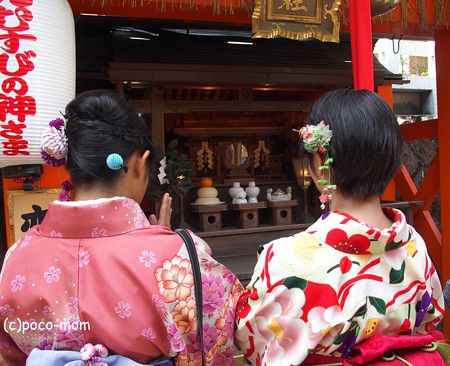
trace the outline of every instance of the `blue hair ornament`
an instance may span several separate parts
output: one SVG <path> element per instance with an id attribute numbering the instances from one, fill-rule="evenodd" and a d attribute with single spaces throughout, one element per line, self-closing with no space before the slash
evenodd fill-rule
<path id="1" fill-rule="evenodd" d="M 113 170 L 117 170 L 124 169 L 124 170 L 126 173 L 128 169 L 124 164 L 124 163 L 123 159 L 120 154 L 114 153 L 113 153 L 107 156 L 106 163 L 109 168 Z"/>

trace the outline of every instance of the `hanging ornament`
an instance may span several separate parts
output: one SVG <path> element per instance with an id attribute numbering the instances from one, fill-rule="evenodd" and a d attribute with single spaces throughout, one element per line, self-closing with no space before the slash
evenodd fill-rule
<path id="1" fill-rule="evenodd" d="M 389 12 L 393 10 L 396 6 L 400 4 L 401 0 L 371 0 L 371 9 L 372 17 L 381 15 Z"/>
<path id="2" fill-rule="evenodd" d="M 213 170 L 214 162 L 214 155 L 213 151 L 209 148 L 209 146 L 208 142 L 202 142 L 202 147 L 197 153 L 197 170 L 201 172 L 205 172 L 209 170 Z"/>
<path id="3" fill-rule="evenodd" d="M 159 172 L 158 177 L 159 181 L 161 185 L 164 184 L 169 183 L 169 180 L 167 179 L 165 170 L 167 165 L 166 163 L 167 161 L 166 156 L 164 156 L 159 163 L 160 165 L 158 172 Z"/>

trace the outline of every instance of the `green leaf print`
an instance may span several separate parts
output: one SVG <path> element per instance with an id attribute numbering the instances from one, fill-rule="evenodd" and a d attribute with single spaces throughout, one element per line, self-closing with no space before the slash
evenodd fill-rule
<path id="1" fill-rule="evenodd" d="M 292 277 L 286 278 L 283 283 L 283 285 L 287 287 L 288 289 L 297 288 L 302 289 L 300 290 L 305 290 L 307 286 L 307 281 L 301 278 L 299 278 L 294 276 Z"/>
<path id="2" fill-rule="evenodd" d="M 390 284 L 399 284 L 403 282 L 404 278 L 404 275 L 406 264 L 404 260 L 401 267 L 399 270 L 397 270 L 393 268 L 391 269 L 389 277 L 390 277 Z"/>
<path id="3" fill-rule="evenodd" d="M 339 335 L 338 335 L 335 340 L 334 343 L 336 345 L 338 345 L 342 343 L 345 337 L 346 333 L 344 333 Z"/>
<path id="4" fill-rule="evenodd" d="M 257 250 L 257 254 L 259 255 L 263 252 L 265 248 L 264 245 L 259 245 L 258 249 Z"/>
<path id="5" fill-rule="evenodd" d="M 365 317 L 365 316 L 367 312 L 367 304 L 365 304 L 355 313 L 354 317 Z"/>
<path id="6" fill-rule="evenodd" d="M 372 306 L 374 306 L 378 313 L 385 315 L 386 313 L 386 305 L 384 300 L 380 298 L 374 297 L 369 297 L 369 301 Z"/>
<path id="7" fill-rule="evenodd" d="M 393 240 L 387 244 L 385 248 L 386 251 L 389 251 L 394 250 L 402 246 L 403 242 L 402 241 L 398 242 L 396 242 Z"/>

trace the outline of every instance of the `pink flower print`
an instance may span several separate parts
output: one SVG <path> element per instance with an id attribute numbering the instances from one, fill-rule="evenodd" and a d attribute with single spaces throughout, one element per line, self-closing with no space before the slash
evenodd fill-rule
<path id="1" fill-rule="evenodd" d="M 184 259 L 178 256 L 174 256 L 171 260 L 165 260 L 162 265 L 162 267 L 157 268 L 155 275 L 158 282 L 158 287 L 161 294 L 166 302 L 171 303 L 177 300 L 181 301 L 185 301 L 191 294 L 192 289 L 194 285 L 194 280 L 190 261 L 188 259 Z"/>
<path id="2" fill-rule="evenodd" d="M 98 227 L 94 227 L 91 234 L 91 237 L 96 238 L 100 237 L 104 237 L 107 236 L 107 230 L 104 228 Z"/>
<path id="3" fill-rule="evenodd" d="M 228 285 L 232 285 L 235 283 L 236 279 L 235 275 L 229 270 L 225 267 L 223 267 L 222 276 L 225 280 Z"/>
<path id="4" fill-rule="evenodd" d="M 156 334 L 154 330 L 151 328 L 147 328 L 149 329 L 144 329 L 141 334 L 143 337 L 149 341 L 151 341 L 156 338 Z"/>
<path id="5" fill-rule="evenodd" d="M 203 284 L 202 286 L 203 300 L 203 310 L 205 314 L 211 314 L 224 306 L 225 291 L 225 287 L 222 281 L 222 277 L 203 276 L 202 280 Z"/>
<path id="6" fill-rule="evenodd" d="M 38 344 L 37 348 L 39 348 L 41 350 L 52 350 L 53 348 L 53 340 L 49 339 L 44 339 Z"/>
<path id="7" fill-rule="evenodd" d="M 408 256 L 408 252 L 406 246 L 401 247 L 393 250 L 387 251 L 384 252 L 384 258 L 387 264 L 389 265 L 394 269 L 398 271 L 400 270 L 404 262 L 407 258 Z"/>
<path id="8" fill-rule="evenodd" d="M 62 233 L 54 231 L 51 231 L 50 236 L 56 238 L 62 238 Z"/>
<path id="9" fill-rule="evenodd" d="M 157 308 L 161 309 L 164 308 L 164 303 L 163 301 L 158 295 L 154 294 L 152 296 L 152 300 Z"/>
<path id="10" fill-rule="evenodd" d="M 136 229 L 144 228 L 146 225 L 146 220 L 147 220 L 145 216 L 142 212 L 140 212 L 133 218 L 134 224 Z"/>
<path id="11" fill-rule="evenodd" d="M 144 264 L 144 266 L 148 268 L 152 266 L 151 265 L 156 263 L 157 261 L 156 257 L 154 252 L 149 250 L 146 250 L 142 251 L 140 256 L 139 257 L 139 262 L 143 264 Z"/>
<path id="12" fill-rule="evenodd" d="M 78 313 L 78 299 L 75 297 L 70 297 L 69 301 L 66 305 L 66 308 L 70 315 L 72 316 L 76 316 Z"/>
<path id="13" fill-rule="evenodd" d="M 61 270 L 62 269 L 52 266 L 50 266 L 48 272 L 47 272 L 44 273 L 44 279 L 45 279 L 47 283 L 55 283 L 59 281 L 60 280 Z"/>
<path id="14" fill-rule="evenodd" d="M 216 341 L 218 343 L 221 341 L 219 332 L 215 326 L 207 323 L 203 325 L 203 341 L 206 353 L 207 353 L 216 346 Z M 189 341 L 187 346 L 187 350 L 192 356 L 197 361 L 201 356 L 201 347 L 200 343 L 197 338 L 197 334 L 193 333 L 189 333 L 188 336 Z"/>
<path id="15" fill-rule="evenodd" d="M 273 291 L 266 294 L 264 299 L 256 310 L 254 316 L 249 325 L 259 334 L 257 348 L 266 348 L 265 362 L 269 365 L 297 365 L 302 363 L 308 354 L 307 347 L 303 346 L 310 343 L 306 323 L 300 319 L 303 313 L 302 309 L 305 303 L 305 296 L 303 291 L 298 288 L 289 289 L 284 286 L 279 286 Z M 244 339 L 245 328 L 241 328 L 236 334 L 238 339 Z"/>
<path id="16" fill-rule="evenodd" d="M 213 365 L 215 366 L 228 365 L 233 365 L 234 361 L 234 356 L 232 348 L 228 349 L 224 352 L 220 353 L 218 353 L 217 357 L 214 361 Z"/>
<path id="17" fill-rule="evenodd" d="M 19 248 L 22 249 L 29 245 L 31 239 L 31 235 L 25 235 L 25 236 L 21 238 L 19 244 L 20 242 Z"/>
<path id="18" fill-rule="evenodd" d="M 82 347 L 86 342 L 83 335 L 82 331 L 78 331 L 72 330 L 70 326 L 66 326 L 58 330 L 58 334 L 55 341 L 59 343 L 58 349 L 63 348 Z"/>
<path id="19" fill-rule="evenodd" d="M 124 319 L 130 317 L 131 315 L 131 305 L 122 301 L 121 300 L 115 308 L 116 315 L 117 314 L 118 314 L 120 318 Z"/>
<path id="20" fill-rule="evenodd" d="M 45 305 L 43 310 L 43 314 L 46 316 L 48 316 L 52 314 L 52 310 L 50 306 L 49 305 Z"/>
<path id="21" fill-rule="evenodd" d="M 211 324 L 207 323 L 203 325 L 203 327 L 204 343 L 205 351 L 208 352 L 215 346 L 219 339 L 220 334 L 214 324 Z"/>
<path id="22" fill-rule="evenodd" d="M 44 329 L 44 330 L 39 331 L 39 334 L 42 339 L 53 339 L 54 335 L 54 332 L 51 330 Z"/>
<path id="23" fill-rule="evenodd" d="M 11 282 L 11 291 L 15 293 L 15 292 L 19 292 L 23 290 L 24 285 L 25 281 L 25 276 L 21 275 L 16 275 L 14 279 Z"/>
<path id="24" fill-rule="evenodd" d="M 122 204 L 123 206 L 124 207 L 131 210 L 133 206 L 133 202 L 134 203 L 131 199 L 126 199 L 122 200 Z"/>
<path id="25" fill-rule="evenodd" d="M 10 305 L 6 304 L 2 306 L 0 306 L 0 316 L 2 316 L 4 318 L 11 318 L 14 316 L 15 312 L 13 308 Z"/>
<path id="26" fill-rule="evenodd" d="M 220 269 L 220 264 L 214 260 L 213 260 L 210 258 L 201 258 L 201 267 L 206 269 L 205 270 L 205 271 L 210 272 Z"/>
<path id="27" fill-rule="evenodd" d="M 78 265 L 80 268 L 89 264 L 90 259 L 90 255 L 88 251 L 85 248 L 81 247 L 79 251 L 79 258 Z"/>
<path id="28" fill-rule="evenodd" d="M 186 349 L 186 345 L 183 339 L 181 334 L 174 323 L 171 323 L 169 327 L 168 328 L 168 336 L 172 352 L 177 353 L 184 352 Z"/>
<path id="29" fill-rule="evenodd" d="M 310 337 L 312 337 L 312 334 L 320 334 L 318 341 L 330 331 L 332 327 L 343 322 L 345 323 L 345 319 L 339 306 L 333 306 L 328 308 L 318 307 L 313 308 L 309 311 L 308 316 L 308 324 L 311 328 Z"/>

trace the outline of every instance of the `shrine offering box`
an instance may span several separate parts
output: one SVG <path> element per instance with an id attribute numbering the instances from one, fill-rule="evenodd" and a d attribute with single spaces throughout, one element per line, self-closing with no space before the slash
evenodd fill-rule
<path id="1" fill-rule="evenodd" d="M 279 201 L 267 202 L 268 208 L 270 209 L 271 213 L 272 224 L 277 226 L 280 225 L 291 225 L 293 220 L 292 217 L 292 208 L 298 204 L 297 200 L 289 200 L 287 201 Z"/>
<path id="2" fill-rule="evenodd" d="M 222 212 L 228 210 L 228 204 L 219 204 L 215 205 L 192 205 L 191 211 L 199 215 L 199 229 L 205 232 L 216 231 L 220 231 L 222 228 Z"/>
<path id="3" fill-rule="evenodd" d="M 259 225 L 259 210 L 267 207 L 267 202 L 258 202 L 256 203 L 232 204 L 229 205 L 230 210 L 236 211 L 238 215 L 238 219 L 240 228 L 244 229 L 251 228 L 257 228 Z"/>

